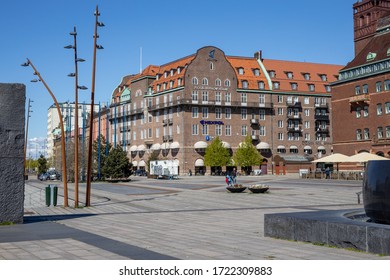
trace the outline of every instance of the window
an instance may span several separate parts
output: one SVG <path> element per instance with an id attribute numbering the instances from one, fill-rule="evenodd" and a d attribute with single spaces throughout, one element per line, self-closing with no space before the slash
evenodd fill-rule
<path id="1" fill-rule="evenodd" d="M 283 128 L 283 120 L 278 120 L 278 128 Z"/>
<path id="2" fill-rule="evenodd" d="M 213 62 L 210 62 L 210 70 L 213 70 L 214 69 L 214 65 Z"/>
<path id="3" fill-rule="evenodd" d="M 232 111 L 231 108 L 225 108 L 225 119 L 231 120 L 230 119 L 232 115 Z"/>
<path id="4" fill-rule="evenodd" d="M 198 128 L 198 124 L 193 124 L 192 127 L 192 135 L 198 135 L 199 133 Z"/>
<path id="5" fill-rule="evenodd" d="M 284 134 L 282 133 L 278 133 L 278 140 L 284 140 Z M 278 153 L 280 153 L 279 149 L 278 148 Z"/>
<path id="6" fill-rule="evenodd" d="M 266 127 L 264 126 L 260 126 L 259 129 L 259 135 L 262 136 L 266 136 Z"/>
<path id="7" fill-rule="evenodd" d="M 308 84 L 309 90 L 309 91 L 313 92 L 315 89 L 315 85 L 313 84 Z"/>
<path id="8" fill-rule="evenodd" d="M 208 85 L 208 79 L 207 78 L 203 78 L 202 81 L 202 85 Z"/>
<path id="9" fill-rule="evenodd" d="M 325 74 L 320 74 L 320 77 L 322 81 L 327 81 L 327 75 Z"/>
<path id="10" fill-rule="evenodd" d="M 215 95 L 215 101 L 217 102 L 221 102 L 221 92 L 216 92 Z"/>
<path id="11" fill-rule="evenodd" d="M 367 140 L 368 140 L 370 136 L 369 133 L 369 128 L 365 128 L 364 131 L 364 139 Z"/>
<path id="12" fill-rule="evenodd" d="M 360 118 L 361 116 L 361 107 L 357 107 L 356 110 L 356 118 Z"/>
<path id="13" fill-rule="evenodd" d="M 326 92 L 331 92 L 331 86 L 329 85 L 325 85 L 325 88 Z"/>
<path id="14" fill-rule="evenodd" d="M 260 70 L 258 69 L 253 69 L 253 72 L 254 76 L 260 76 Z"/>
<path id="15" fill-rule="evenodd" d="M 286 75 L 288 79 L 293 79 L 293 73 L 291 72 L 286 72 Z"/>
<path id="16" fill-rule="evenodd" d="M 241 118 L 242 120 L 246 120 L 247 118 L 247 109 L 245 108 L 241 108 Z"/>
<path id="17" fill-rule="evenodd" d="M 297 154 L 298 154 L 298 149 L 294 146 L 293 145 L 291 149 L 290 147 L 290 153 Z"/>
<path id="18" fill-rule="evenodd" d="M 310 80 L 310 74 L 308 73 L 303 73 L 303 76 L 305 80 Z"/>
<path id="19" fill-rule="evenodd" d="M 309 97 L 305 97 L 304 100 L 304 104 L 308 105 L 309 103 Z"/>
<path id="20" fill-rule="evenodd" d="M 219 136 L 222 135 L 222 125 L 218 125 L 220 124 L 216 125 L 215 126 L 215 134 Z"/>
<path id="21" fill-rule="evenodd" d="M 385 91 L 389 91 L 390 89 L 390 80 L 385 80 L 384 83 L 384 89 Z"/>
<path id="22" fill-rule="evenodd" d="M 225 102 L 231 102 L 231 93 L 230 92 L 226 92 L 225 97 Z"/>
<path id="23" fill-rule="evenodd" d="M 241 103 L 247 103 L 247 94 L 246 93 L 242 93 L 241 96 Z"/>
<path id="24" fill-rule="evenodd" d="M 390 102 L 386 102 L 385 105 L 385 114 L 390 114 Z"/>
<path id="25" fill-rule="evenodd" d="M 169 86 L 171 88 L 173 88 L 174 84 L 174 81 L 170 81 Z"/>
<path id="26" fill-rule="evenodd" d="M 360 86 L 356 86 L 355 89 L 355 95 L 359 95 L 361 93 L 360 88 Z"/>
<path id="27" fill-rule="evenodd" d="M 382 82 L 378 81 L 380 82 L 376 82 L 376 92 L 381 92 L 382 90 Z"/>
<path id="28" fill-rule="evenodd" d="M 277 113 L 278 111 L 278 115 L 283 115 L 283 108 L 278 108 Z"/>
<path id="29" fill-rule="evenodd" d="M 305 141 L 310 141 L 310 133 L 305 133 L 304 137 Z M 306 153 L 309 153 L 311 154 L 311 149 L 310 148 L 309 152 Z"/>
<path id="30" fill-rule="evenodd" d="M 242 87 L 245 89 L 249 88 L 248 87 L 248 81 L 246 80 L 242 80 Z"/>
<path id="31" fill-rule="evenodd" d="M 264 94 L 260 94 L 259 97 L 259 103 L 261 104 L 265 104 L 265 95 Z"/>
<path id="32" fill-rule="evenodd" d="M 202 107 L 202 118 L 208 118 L 208 107 Z"/>
<path id="33" fill-rule="evenodd" d="M 181 126 L 177 125 L 177 130 L 176 128 L 177 134 L 180 134 L 180 127 Z"/>
<path id="34" fill-rule="evenodd" d="M 217 119 L 221 119 L 222 117 L 222 109 L 220 108 L 215 108 L 215 118 Z"/>
<path id="35" fill-rule="evenodd" d="M 241 135 L 243 136 L 247 136 L 247 127 L 248 126 L 244 125 L 242 126 L 241 127 Z"/>
<path id="36" fill-rule="evenodd" d="M 276 75 L 274 70 L 271 70 L 268 72 L 270 77 L 273 78 L 276 76 Z"/>
<path id="37" fill-rule="evenodd" d="M 231 136 L 231 126 L 229 125 L 225 125 L 225 135 L 227 136 Z"/>
<path id="38" fill-rule="evenodd" d="M 368 110 L 368 106 L 364 106 L 363 109 L 363 117 L 368 117 L 369 113 Z"/>
<path id="39" fill-rule="evenodd" d="M 192 107 L 192 118 L 198 118 L 198 107 Z"/>
<path id="40" fill-rule="evenodd" d="M 389 140 L 390 136 L 390 126 L 387 126 L 386 129 L 386 138 L 388 138 Z"/>
<path id="41" fill-rule="evenodd" d="M 152 138 L 153 137 L 152 128 L 148 128 L 148 138 Z"/>
<path id="42" fill-rule="evenodd" d="M 383 111 L 382 113 L 382 104 L 380 103 L 378 104 L 377 105 L 377 115 L 382 115 Z"/>
<path id="43" fill-rule="evenodd" d="M 259 109 L 259 119 L 261 120 L 265 120 L 265 109 Z"/>
<path id="44" fill-rule="evenodd" d="M 224 82 L 224 86 L 229 87 L 230 87 L 230 80 L 228 79 L 227 78 Z"/>
<path id="45" fill-rule="evenodd" d="M 283 96 L 280 96 L 279 94 L 278 99 L 278 103 L 283 103 Z"/>
<path id="46" fill-rule="evenodd" d="M 383 137 L 383 128 L 382 127 L 378 127 L 377 130 L 377 137 L 378 139 L 382 139 Z"/>
<path id="47" fill-rule="evenodd" d="M 202 135 L 208 135 L 209 133 L 209 126 L 207 125 L 202 125 Z"/>
<path id="48" fill-rule="evenodd" d="M 264 89 L 265 87 L 265 85 L 263 81 L 259 81 L 261 82 L 258 82 L 258 88 L 260 89 Z"/>
<path id="49" fill-rule="evenodd" d="M 361 93 L 366 94 L 368 93 L 368 86 L 369 85 L 365 84 L 363 86 L 363 92 Z"/>
<path id="50" fill-rule="evenodd" d="M 160 137 L 159 134 L 160 129 L 158 128 L 156 128 L 155 134 L 157 139 L 158 138 Z"/>
<path id="51" fill-rule="evenodd" d="M 192 99 L 193 101 L 197 101 L 198 99 L 198 91 L 192 91 Z"/>
<path id="52" fill-rule="evenodd" d="M 293 90 L 297 90 L 298 85 L 296 84 L 298 83 L 291 83 L 291 89 Z"/>
<path id="53" fill-rule="evenodd" d="M 203 91 L 202 94 L 202 101 L 208 101 L 208 92 L 207 91 Z"/>
<path id="54" fill-rule="evenodd" d="M 238 68 L 238 74 L 240 75 L 244 75 L 244 69 L 242 68 Z"/>
<path id="55" fill-rule="evenodd" d="M 305 116 L 309 116 L 310 114 L 310 110 L 309 109 L 305 109 L 304 112 Z"/>
<path id="56" fill-rule="evenodd" d="M 305 129 L 309 129 L 310 127 L 310 121 L 305 121 L 304 124 Z"/>
<path id="57" fill-rule="evenodd" d="M 220 79 L 216 79 L 215 82 L 216 87 L 217 86 L 221 86 L 221 80 Z"/>
<path id="58" fill-rule="evenodd" d="M 275 90 L 279 89 L 280 85 L 280 83 L 278 82 L 274 82 L 273 85 Z"/>
<path id="59" fill-rule="evenodd" d="M 155 118 L 156 122 L 160 122 L 159 121 L 160 112 L 158 110 L 156 113 L 156 117 Z"/>

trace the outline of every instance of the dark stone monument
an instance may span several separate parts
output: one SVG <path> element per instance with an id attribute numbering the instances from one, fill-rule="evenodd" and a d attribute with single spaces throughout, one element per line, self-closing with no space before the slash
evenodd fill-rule
<path id="1" fill-rule="evenodd" d="M 390 224 L 390 160 L 374 160 L 372 161 L 368 161 L 366 168 L 365 176 L 363 182 L 363 192 L 364 208 L 367 216 L 377 223 Z"/>
<path id="2" fill-rule="evenodd" d="M 24 205 L 24 150 L 25 104 L 25 85 L 21 84 L 8 84 L 0 83 L 0 223 L 8 222 L 19 223 L 23 223 Z"/>

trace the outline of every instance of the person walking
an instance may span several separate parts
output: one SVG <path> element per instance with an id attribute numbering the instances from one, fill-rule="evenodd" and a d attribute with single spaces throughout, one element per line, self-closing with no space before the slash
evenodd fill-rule
<path id="1" fill-rule="evenodd" d="M 230 175 L 228 174 L 227 173 L 225 180 L 225 181 L 227 185 L 227 187 L 233 186 L 232 185 L 232 179 Z"/>
<path id="2" fill-rule="evenodd" d="M 232 176 L 232 180 L 233 184 L 236 184 L 236 180 L 237 174 L 236 168 L 233 168 L 232 174 L 231 178 Z"/>

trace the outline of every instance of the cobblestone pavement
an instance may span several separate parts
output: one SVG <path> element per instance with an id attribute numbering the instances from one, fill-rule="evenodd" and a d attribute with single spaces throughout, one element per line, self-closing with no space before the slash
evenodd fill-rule
<path id="1" fill-rule="evenodd" d="M 25 224 L 6 226 L 0 226 L 0 259 L 15 260 L 19 259 L 28 260 L 42 259 L 79 260 L 112 260 L 131 259 L 146 260 L 150 259 L 217 260 L 235 259 L 248 260 L 363 260 L 390 259 L 390 257 L 343 249 L 264 237 L 264 213 L 275 213 L 324 210 L 363 209 L 362 204 L 358 204 L 356 193 L 361 190 L 361 181 L 315 180 L 299 179 L 297 175 L 279 176 L 267 175 L 263 176 L 243 176 L 238 178 L 238 182 L 247 185 L 258 183 L 268 184 L 271 190 L 266 194 L 240 193 L 230 193 L 226 191 L 224 177 L 204 176 L 183 177 L 176 180 L 157 180 L 134 176 L 131 182 L 111 184 L 93 182 L 92 187 L 91 207 L 84 207 L 82 203 L 85 199 L 84 184 L 80 184 L 80 208 L 74 208 L 73 184 L 69 184 L 69 207 L 63 207 L 63 191 L 61 182 L 43 182 L 33 179 L 26 181 L 25 192 Z M 45 206 L 45 196 L 44 189 L 49 183 L 59 185 L 58 206 Z"/>

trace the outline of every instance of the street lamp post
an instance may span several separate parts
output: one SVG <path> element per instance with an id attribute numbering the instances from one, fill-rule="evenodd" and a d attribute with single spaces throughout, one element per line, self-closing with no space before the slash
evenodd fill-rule
<path id="1" fill-rule="evenodd" d="M 97 28 L 105 25 L 97 20 L 100 15 L 98 10 L 98 6 L 96 6 L 95 16 L 94 39 L 93 58 L 92 77 L 91 98 L 90 123 L 90 127 L 88 143 L 88 155 L 87 172 L 86 195 L 86 202 L 85 204 L 87 207 L 90 206 L 91 187 L 92 167 L 92 148 L 93 126 L 94 101 L 95 83 L 96 61 L 96 49 L 103 49 L 103 47 L 97 44 L 97 37 L 98 39 Z"/>
<path id="2" fill-rule="evenodd" d="M 25 171 L 25 180 L 29 179 L 28 178 L 27 165 L 27 157 L 26 159 L 27 153 L 28 135 L 29 121 L 30 115 L 31 117 L 30 113 L 34 111 L 31 110 L 31 106 L 32 107 L 30 103 L 34 101 L 29 99 L 28 102 L 28 111 L 26 127 L 25 142 L 24 151 L 25 167 L 24 165 Z"/>
<path id="3" fill-rule="evenodd" d="M 78 166 L 79 156 L 78 152 L 79 140 L 79 136 L 78 113 L 78 89 L 86 90 L 88 87 L 78 85 L 78 62 L 84 62 L 84 59 L 78 58 L 77 53 L 77 38 L 76 40 L 77 34 L 76 27 L 74 27 L 74 31 L 70 33 L 74 38 L 74 45 L 65 46 L 65 48 L 70 49 L 74 49 L 75 72 L 68 75 L 70 77 L 75 77 L 75 108 L 74 141 L 74 153 L 75 157 L 74 162 L 74 169 L 75 175 L 74 173 L 75 183 L 75 208 L 79 207 L 78 206 L 79 200 L 79 174 L 78 170 L 79 170 Z"/>
<path id="4" fill-rule="evenodd" d="M 64 207 L 68 207 L 68 197 L 67 176 L 66 161 L 65 140 L 65 134 L 64 129 L 63 120 L 61 112 L 60 107 L 54 95 L 33 64 L 28 58 L 26 62 L 21 66 L 28 67 L 26 66 L 30 66 L 34 69 L 34 74 L 38 76 L 39 80 L 32 80 L 32 82 L 36 82 L 41 81 L 51 96 L 56 106 L 59 117 L 61 132 L 61 136 L 62 164 L 62 174 L 64 189 Z"/>

